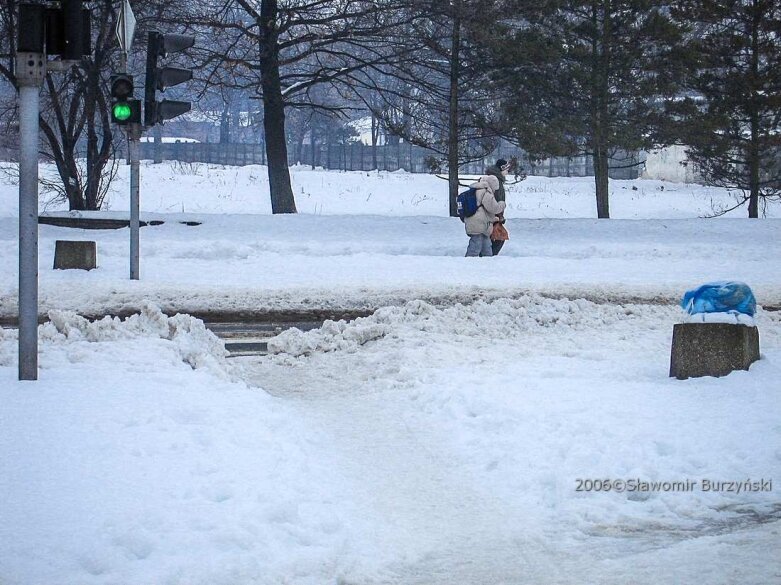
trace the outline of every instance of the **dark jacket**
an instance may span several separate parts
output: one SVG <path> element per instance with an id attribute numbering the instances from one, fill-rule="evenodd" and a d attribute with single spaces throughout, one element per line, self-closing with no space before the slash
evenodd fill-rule
<path id="1" fill-rule="evenodd" d="M 506 178 L 502 173 L 500 168 L 495 165 L 490 165 L 492 166 L 487 167 L 485 173 L 487 175 L 492 175 L 496 177 L 499 181 L 499 188 L 494 194 L 496 201 L 506 201 L 504 184 L 506 180 Z"/>

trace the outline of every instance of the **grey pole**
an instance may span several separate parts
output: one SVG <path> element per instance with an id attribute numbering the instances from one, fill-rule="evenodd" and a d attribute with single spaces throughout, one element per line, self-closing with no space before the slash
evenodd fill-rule
<path id="1" fill-rule="evenodd" d="M 19 351 L 18 370 L 19 380 L 38 380 L 38 338 L 37 334 L 38 300 L 38 150 L 39 128 L 39 95 L 45 72 L 45 56 L 41 53 L 18 53 L 16 66 L 19 95 L 19 120 L 20 142 L 19 183 L 19 284 L 18 295 L 19 329 L 18 347 Z"/>
<path id="2" fill-rule="evenodd" d="M 159 164 L 163 162 L 162 155 L 162 126 L 158 124 L 154 126 L 154 164 Z"/>
<path id="3" fill-rule="evenodd" d="M 140 141 L 142 129 L 140 124 L 132 123 L 127 126 L 128 152 L 128 163 L 130 167 L 130 272 L 130 280 L 140 280 L 140 253 L 139 249 L 140 215 Z M 120 55 L 120 73 L 126 73 L 128 56 L 127 52 L 123 50 Z"/>
<path id="4" fill-rule="evenodd" d="M 140 146 L 141 128 L 139 124 L 129 124 L 127 132 L 128 136 L 129 154 L 131 169 L 130 182 L 130 279 L 139 281 L 140 273 L 139 233 L 140 229 L 140 187 L 139 183 L 140 167 Z"/>

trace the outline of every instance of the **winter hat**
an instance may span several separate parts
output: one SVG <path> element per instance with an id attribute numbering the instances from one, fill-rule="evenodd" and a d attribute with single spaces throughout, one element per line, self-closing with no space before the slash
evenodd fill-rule
<path id="1" fill-rule="evenodd" d="M 497 167 L 501 170 L 507 170 L 509 167 L 507 160 L 500 158 L 495 163 Z"/>

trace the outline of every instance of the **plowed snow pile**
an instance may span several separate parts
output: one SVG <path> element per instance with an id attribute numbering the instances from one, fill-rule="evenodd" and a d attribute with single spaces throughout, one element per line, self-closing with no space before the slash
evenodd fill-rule
<path id="1" fill-rule="evenodd" d="M 624 323 L 631 327 L 641 320 L 643 326 L 660 326 L 677 319 L 680 312 L 677 308 L 667 306 L 598 304 L 584 300 L 549 299 L 535 295 L 526 295 L 519 299 L 501 299 L 491 302 L 480 301 L 469 305 L 457 304 L 451 307 L 440 308 L 423 301 L 411 301 L 402 307 L 383 307 L 370 316 L 352 321 L 326 321 L 323 327 L 304 332 L 294 328 L 283 332 L 269 342 L 269 352 L 275 354 L 289 354 L 295 356 L 339 350 L 354 351 L 366 342 L 386 337 L 407 342 L 423 334 L 428 340 L 442 336 L 464 340 L 501 340 L 543 328 L 561 332 L 569 329 L 580 330 Z"/>

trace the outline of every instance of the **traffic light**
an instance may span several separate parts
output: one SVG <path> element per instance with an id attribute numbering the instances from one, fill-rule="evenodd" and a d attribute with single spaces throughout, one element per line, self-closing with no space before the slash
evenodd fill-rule
<path id="1" fill-rule="evenodd" d="M 111 116 L 113 122 L 119 125 L 125 125 L 133 123 L 141 124 L 141 104 L 139 100 L 133 99 L 134 85 L 132 77 L 126 74 L 117 74 L 112 76 L 111 81 L 111 95 L 112 99 Z"/>
<path id="2" fill-rule="evenodd" d="M 191 108 L 191 102 L 170 100 L 156 101 L 156 92 L 161 91 L 192 79 L 193 74 L 192 70 L 174 67 L 158 67 L 158 59 L 166 57 L 170 54 L 180 52 L 193 46 L 195 42 L 194 37 L 176 34 L 164 34 L 153 31 L 148 34 L 145 97 L 145 111 L 144 120 L 145 126 L 150 127 L 188 112 Z"/>
<path id="3" fill-rule="evenodd" d="M 78 61 L 91 53 L 91 27 L 90 10 L 82 7 L 82 0 L 61 0 L 59 8 L 46 8 L 46 51 L 48 55 L 60 55 L 64 61 Z"/>
<path id="4" fill-rule="evenodd" d="M 59 8 L 48 7 L 41 4 L 19 3 L 18 37 L 17 51 L 21 53 L 45 53 L 49 56 L 61 56 L 65 62 L 78 61 L 91 53 L 91 27 L 90 11 L 82 6 L 82 0 L 61 0 Z"/>

